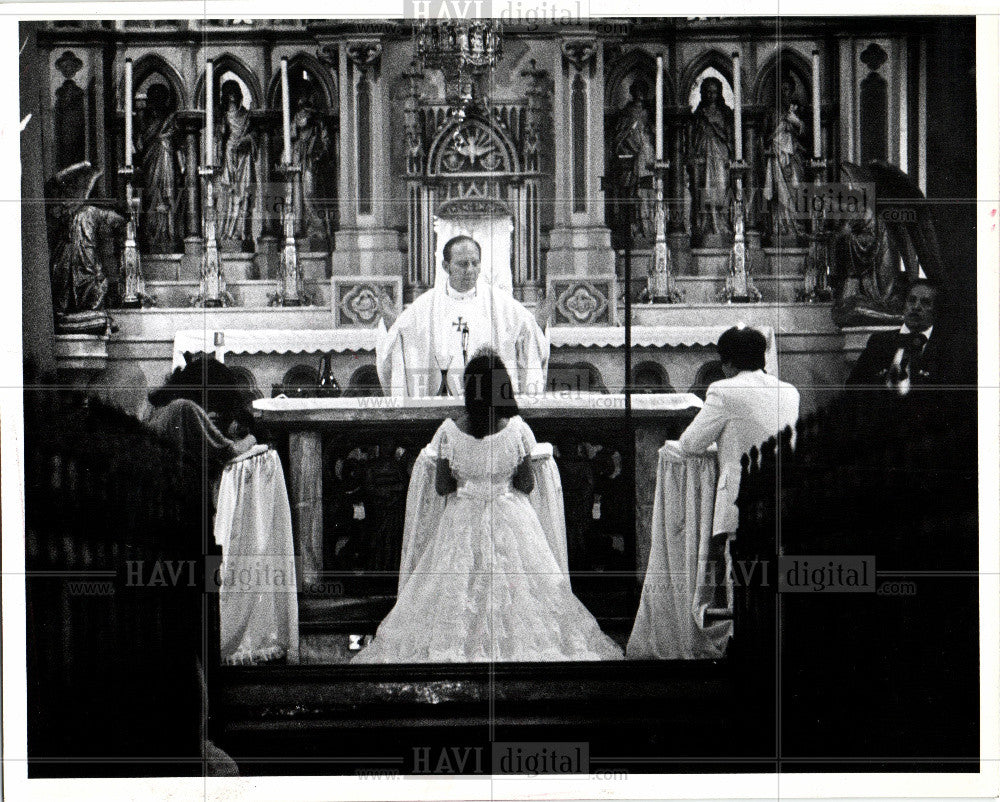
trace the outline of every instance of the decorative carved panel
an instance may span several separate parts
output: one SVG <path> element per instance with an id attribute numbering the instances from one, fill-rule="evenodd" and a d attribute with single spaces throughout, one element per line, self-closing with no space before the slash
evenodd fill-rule
<path id="1" fill-rule="evenodd" d="M 387 301 L 397 314 L 402 310 L 402 278 L 397 276 L 375 276 L 363 279 L 353 277 L 333 277 L 333 305 L 336 327 L 372 328 L 376 326 Z"/>
<path id="2" fill-rule="evenodd" d="M 554 325 L 615 325 L 616 318 L 613 300 L 615 296 L 614 279 L 588 280 L 556 278 L 551 282 L 549 292 L 555 295 L 556 301 Z"/>

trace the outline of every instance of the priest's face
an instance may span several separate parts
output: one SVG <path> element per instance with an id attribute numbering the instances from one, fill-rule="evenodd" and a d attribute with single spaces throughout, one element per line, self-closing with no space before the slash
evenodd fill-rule
<path id="1" fill-rule="evenodd" d="M 467 292 L 475 287 L 480 271 L 480 257 L 479 250 L 474 242 L 467 240 L 462 240 L 454 245 L 451 249 L 451 261 L 445 261 L 443 266 L 449 277 L 449 283 L 453 289 L 459 292 Z"/>

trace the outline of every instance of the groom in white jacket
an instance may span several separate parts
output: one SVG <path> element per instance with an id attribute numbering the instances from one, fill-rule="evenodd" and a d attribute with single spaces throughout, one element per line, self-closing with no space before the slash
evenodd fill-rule
<path id="1" fill-rule="evenodd" d="M 758 446 L 787 427 L 795 425 L 799 412 L 799 394 L 795 387 L 764 372 L 766 341 L 762 333 L 750 327 L 734 327 L 724 332 L 718 341 L 717 348 L 726 378 L 712 383 L 708 388 L 705 404 L 680 438 L 681 449 L 690 454 L 703 454 L 712 443 L 717 443 L 719 468 L 713 523 L 713 535 L 731 534 L 736 532 L 738 521 L 737 499 L 740 485 L 742 456 L 754 446 Z"/>

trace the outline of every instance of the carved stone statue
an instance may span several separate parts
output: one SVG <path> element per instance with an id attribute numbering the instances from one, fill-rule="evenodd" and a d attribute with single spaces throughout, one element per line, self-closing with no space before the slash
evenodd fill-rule
<path id="1" fill-rule="evenodd" d="M 221 89 L 221 118 L 219 126 L 217 162 L 218 166 L 217 203 L 218 235 L 223 250 L 236 251 L 246 250 L 249 246 L 251 221 L 254 203 L 255 167 L 257 144 L 252 130 L 250 112 L 242 106 L 243 92 L 237 81 L 229 80 L 223 83 Z"/>
<path id="2" fill-rule="evenodd" d="M 765 174 L 763 188 L 763 197 L 769 211 L 772 244 L 791 246 L 800 244 L 804 233 L 803 218 L 794 212 L 794 194 L 805 179 L 805 151 L 801 141 L 805 126 L 799 115 L 799 103 L 794 93 L 794 81 L 786 74 L 782 79 L 776 105 L 768 114 L 765 128 L 767 139 L 765 155 Z"/>
<path id="3" fill-rule="evenodd" d="M 734 129 L 733 111 L 724 103 L 721 80 L 708 76 L 702 82 L 700 88 L 700 102 L 693 115 L 690 142 L 691 195 L 694 208 L 694 243 L 703 247 L 725 247 L 731 237 L 730 210 L 731 199 L 729 166 L 733 156 Z"/>
<path id="4" fill-rule="evenodd" d="M 156 83 L 148 88 L 142 127 L 136 144 L 141 168 L 141 218 L 139 232 L 144 251 L 150 253 L 174 252 L 179 244 L 178 223 L 180 219 L 179 203 L 184 195 L 180 191 L 180 153 L 175 145 L 176 117 L 170 107 L 170 91 L 164 84 Z"/>
<path id="5" fill-rule="evenodd" d="M 57 333 L 88 334 L 104 334 L 110 323 L 106 310 L 109 271 L 123 248 L 126 222 L 122 215 L 88 200 L 101 172 L 85 161 L 63 169 L 48 181 L 46 188 L 50 261 L 56 329 Z"/>
<path id="6" fill-rule="evenodd" d="M 652 179 L 655 157 L 652 128 L 647 107 L 648 86 L 644 80 L 636 79 L 630 87 L 630 100 L 621 110 L 615 123 L 611 150 L 613 162 L 612 169 L 615 176 L 616 217 L 619 227 L 630 226 L 632 241 L 649 240 L 654 236 L 655 196 Z"/>
<path id="7" fill-rule="evenodd" d="M 329 133 L 320 112 L 311 98 L 304 97 L 298 100 L 296 113 L 292 121 L 291 155 L 293 164 L 302 169 L 296 181 L 293 201 L 297 235 L 313 239 L 327 238 L 329 233 L 324 212 L 319 203 L 326 195 L 326 172 L 332 153 Z"/>
<path id="8" fill-rule="evenodd" d="M 875 199 L 870 198 L 864 213 L 842 220 L 838 229 L 830 236 L 830 282 L 834 297 L 833 318 L 838 326 L 881 325 L 898 325 L 901 321 L 903 304 L 909 283 L 918 277 L 921 268 L 928 278 L 944 284 L 947 277 L 930 211 L 919 188 L 896 166 L 873 160 L 863 167 L 845 161 L 840 164 L 841 180 L 859 199 L 874 186 Z M 874 201 L 879 198 L 889 198 L 893 214 Z M 900 270 L 900 259 L 905 269 Z"/>

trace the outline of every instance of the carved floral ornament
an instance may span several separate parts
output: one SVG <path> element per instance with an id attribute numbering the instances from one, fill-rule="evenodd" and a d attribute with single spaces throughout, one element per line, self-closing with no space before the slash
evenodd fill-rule
<path id="1" fill-rule="evenodd" d="M 383 48 L 381 42 L 377 40 L 361 40 L 347 43 L 346 48 L 346 54 L 349 61 L 357 68 L 362 71 L 366 71 L 370 69 L 377 70 L 379 66 Z"/>
<path id="2" fill-rule="evenodd" d="M 556 306 L 559 313 L 566 319 L 575 323 L 582 324 L 595 322 L 600 319 L 607 309 L 608 303 L 607 298 L 592 284 L 588 282 L 572 282 L 559 294 Z"/>
<path id="3" fill-rule="evenodd" d="M 561 41 L 561 50 L 564 58 L 580 72 L 593 60 L 597 50 L 597 42 L 595 38 L 571 38 Z"/>
<path id="4" fill-rule="evenodd" d="M 391 305 L 395 303 L 396 290 L 393 286 L 370 282 L 361 282 L 353 284 L 346 285 L 341 288 L 341 297 L 338 305 L 341 319 L 338 325 L 362 327 L 368 327 L 376 324 L 379 316 L 383 310 L 383 299 Z"/>

